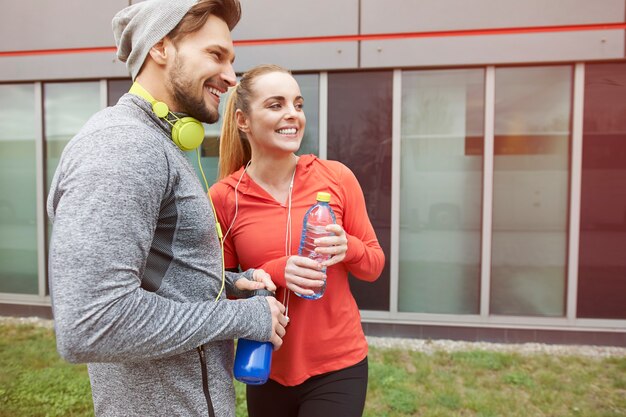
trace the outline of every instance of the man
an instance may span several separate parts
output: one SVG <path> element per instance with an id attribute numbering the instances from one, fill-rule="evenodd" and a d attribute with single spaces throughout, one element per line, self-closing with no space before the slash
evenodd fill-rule
<path id="1" fill-rule="evenodd" d="M 235 83 L 233 46 L 230 32 L 240 18 L 239 0 L 146 0 L 120 11 L 112 21 L 120 60 L 125 62 L 136 84 L 116 105 L 97 113 L 67 145 L 54 178 L 48 201 L 48 213 L 54 224 L 50 249 L 49 270 L 58 349 L 67 361 L 88 363 L 96 416 L 234 416 L 234 391 L 232 381 L 233 337 L 272 342 L 277 349 L 285 332 L 284 306 L 269 296 L 230 301 L 225 295 L 243 295 L 246 291 L 264 287 L 274 291 L 269 275 L 260 270 L 236 274 L 224 271 L 213 211 L 205 192 L 180 148 L 188 138 L 176 139 L 177 121 L 191 121 L 192 131 L 201 124 L 189 117 L 208 123 L 217 122 L 220 95 Z"/>

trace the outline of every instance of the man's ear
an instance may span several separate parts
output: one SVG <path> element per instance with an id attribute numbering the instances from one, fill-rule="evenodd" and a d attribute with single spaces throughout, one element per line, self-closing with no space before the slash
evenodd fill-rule
<path id="1" fill-rule="evenodd" d="M 150 56 L 157 64 L 164 65 L 167 63 L 168 55 L 168 49 L 166 43 L 169 43 L 164 39 L 162 39 L 153 46 L 149 51 Z M 170 48 L 171 50 L 171 45 Z"/>
<path id="2" fill-rule="evenodd" d="M 238 129 L 245 133 L 249 133 L 250 130 L 248 122 L 248 119 L 242 111 L 241 109 L 237 109 L 235 113 L 235 117 Z"/>

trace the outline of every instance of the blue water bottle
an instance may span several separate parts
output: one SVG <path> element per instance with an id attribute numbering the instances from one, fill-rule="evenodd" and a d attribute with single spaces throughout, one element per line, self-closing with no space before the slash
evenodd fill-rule
<path id="1" fill-rule="evenodd" d="M 336 219 L 333 211 L 329 204 L 331 195 L 326 192 L 318 192 L 316 198 L 317 202 L 307 211 L 304 217 L 301 239 L 298 254 L 315 260 L 321 263 L 329 259 L 331 255 L 315 253 L 315 247 L 314 240 L 318 238 L 333 235 L 331 232 L 327 232 L 325 228 L 327 225 L 336 223 Z M 326 280 L 323 285 L 317 292 L 312 295 L 308 295 L 296 293 L 300 297 L 313 300 L 321 298 L 325 292 L 326 286 Z M 326 271 L 325 267 L 322 272 Z"/>
<path id="2" fill-rule="evenodd" d="M 262 342 L 239 338 L 237 344 L 233 372 L 235 379 L 243 383 L 251 385 L 260 385 L 265 383 L 269 377 L 271 367 L 271 363 L 273 348 L 272 342 Z M 252 296 L 275 296 L 274 292 L 264 289 L 254 290 Z"/>

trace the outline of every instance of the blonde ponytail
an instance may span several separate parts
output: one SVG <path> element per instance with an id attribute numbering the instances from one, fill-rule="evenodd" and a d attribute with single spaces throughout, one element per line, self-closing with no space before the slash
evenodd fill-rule
<path id="1" fill-rule="evenodd" d="M 227 102 L 223 118 L 223 124 L 220 139 L 219 161 L 218 166 L 219 170 L 218 177 L 218 181 L 236 171 L 250 160 L 251 154 L 249 145 L 243 133 L 239 131 L 237 124 L 236 115 L 238 95 L 238 85 L 232 89 L 232 90 Z"/>

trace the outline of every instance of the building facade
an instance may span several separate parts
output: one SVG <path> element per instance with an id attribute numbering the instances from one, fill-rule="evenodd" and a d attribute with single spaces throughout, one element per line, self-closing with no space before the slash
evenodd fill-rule
<path id="1" fill-rule="evenodd" d="M 233 33 L 237 56 L 234 69 L 239 73 L 259 63 L 276 63 L 291 69 L 302 87 L 308 124 L 302 152 L 341 161 L 352 169 L 362 185 L 371 219 L 388 260 L 382 275 L 374 284 L 351 280 L 367 334 L 514 342 L 526 341 L 626 345 L 626 0 L 389 0 L 243 1 L 243 18 Z M 113 15 L 133 1 L 115 0 L 104 2 L 79 0 L 22 2 L 7 0 L 0 18 L 0 183 L 0 314 L 50 315 L 46 262 L 50 225 L 45 214 L 46 193 L 64 146 L 92 114 L 113 103 L 131 87 L 126 67 L 116 60 L 110 22 Z M 201 162 L 208 179 L 216 177 L 220 125 L 210 125 L 201 152 Z M 190 161 L 197 167 L 196 154 L 189 153 Z"/>

